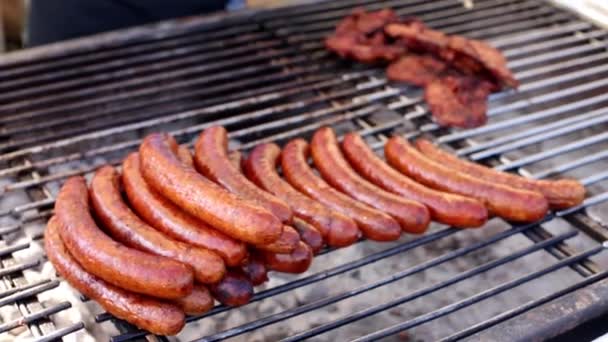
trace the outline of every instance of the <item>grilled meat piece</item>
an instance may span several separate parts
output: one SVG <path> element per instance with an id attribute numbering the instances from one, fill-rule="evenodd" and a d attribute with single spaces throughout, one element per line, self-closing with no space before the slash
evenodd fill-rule
<path id="1" fill-rule="evenodd" d="M 386 74 L 389 79 L 396 81 L 406 82 L 414 85 L 423 87 L 425 86 L 440 76 L 448 67 L 444 62 L 430 55 L 416 55 L 410 54 L 402 57 L 390 64 L 386 70 Z"/>
<path id="2" fill-rule="evenodd" d="M 398 18 L 394 12 L 390 10 L 383 10 L 375 12 L 366 12 L 362 9 L 357 9 L 349 16 L 343 19 L 337 26 L 334 34 L 328 37 L 325 42 L 326 47 L 344 58 L 348 58 L 367 63 L 371 63 L 381 61 L 391 61 L 397 58 L 406 51 L 403 47 L 392 44 L 386 36 L 383 30 L 384 26 L 391 22 L 396 22 Z"/>
<path id="3" fill-rule="evenodd" d="M 471 39 L 456 35 L 447 35 L 439 31 L 428 28 L 422 22 L 415 20 L 390 23 L 385 28 L 385 33 L 393 38 L 410 51 L 433 54 L 458 70 L 468 75 L 478 75 L 493 81 L 498 89 L 505 85 L 510 87 L 517 88 L 519 84 L 507 66 L 507 61 L 499 50 L 482 41 Z"/>
<path id="4" fill-rule="evenodd" d="M 428 84 L 425 89 L 425 99 L 428 104 L 433 116 L 437 123 L 443 126 L 452 126 L 466 128 L 478 127 L 486 123 L 487 98 L 494 86 L 489 82 L 472 77 L 462 76 L 446 76 L 435 80 Z"/>

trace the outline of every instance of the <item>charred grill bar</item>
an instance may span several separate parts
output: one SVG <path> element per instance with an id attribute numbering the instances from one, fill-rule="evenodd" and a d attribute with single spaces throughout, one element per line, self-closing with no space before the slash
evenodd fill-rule
<path id="1" fill-rule="evenodd" d="M 383 303 L 374 303 L 287 338 L 299 340 L 325 333 L 404 304 L 420 300 L 491 270 L 510 269 L 512 263 L 544 250 L 556 258 L 535 271 L 509 279 L 430 311 L 399 319 L 401 323 L 358 334 L 362 340 L 372 340 L 441 319 L 482 301 L 491 301 L 517 287 L 571 267 L 572 283 L 454 331 L 443 337 L 452 340 L 476 334 L 513 333 L 507 325 L 556 299 L 566 310 L 580 295 L 606 293 L 608 272 L 595 258 L 604 254 L 608 205 L 607 172 L 600 170 L 608 159 L 606 125 L 608 119 L 607 32 L 545 2 L 532 0 L 476 1 L 472 9 L 452 0 L 428 2 L 420 0 L 372 1 L 343 0 L 261 12 L 249 11 L 128 30 L 16 54 L 0 61 L 0 177 L 3 189 L 0 200 L 1 269 L 4 288 L 0 293 L 0 306 L 17 309 L 21 316 L 0 324 L 1 333 L 25 324 L 37 341 L 49 341 L 85 328 L 83 322 L 54 319 L 75 304 L 64 301 L 43 304 L 38 300 L 61 284 L 46 276 L 27 277 L 47 261 L 42 254 L 27 258 L 18 257 L 40 242 L 42 229 L 49 216 L 59 184 L 70 175 L 87 174 L 106 162 L 117 163 L 137 146 L 145 133 L 162 130 L 171 132 L 181 143 L 189 143 L 205 127 L 218 124 L 228 127 L 233 148 L 248 149 L 263 141 L 283 142 L 295 136 L 307 136 L 322 125 L 332 125 L 339 133 L 357 129 L 378 150 L 388 135 L 429 136 L 470 159 L 537 178 L 565 175 L 578 178 L 587 187 L 589 196 L 582 206 L 552 214 L 537 224 L 509 226 L 438 255 L 348 289 L 269 314 L 262 318 L 197 337 L 210 341 L 237 336 L 382 289 L 497 245 L 510 238 L 525 235 L 532 243 L 436 282 L 429 282 Z M 386 81 L 382 70 L 342 62 L 323 49 L 322 38 L 357 5 L 371 10 L 392 7 L 401 15 L 416 15 L 433 28 L 488 40 L 503 51 L 521 84 L 520 91 L 490 95 L 487 125 L 473 130 L 447 131 L 432 122 L 418 89 Z M 252 301 L 261 302 L 328 279 L 330 283 L 373 264 L 473 232 L 438 226 L 424 236 L 404 239 L 399 243 L 259 291 Z M 115 320 L 122 333 L 112 340 L 127 341 L 147 334 Z M 550 326 L 548 316 L 544 326 L 535 326 L 529 336 L 560 334 L 563 326 Z M 207 314 L 188 318 L 189 322 L 209 320 L 232 309 L 219 305 Z M 582 235 L 594 237 L 595 242 L 583 247 L 568 241 Z M 607 312 L 608 306 L 599 300 L 592 301 L 594 315 Z M 562 221 L 569 228 L 556 231 L 546 225 Z M 570 314 L 577 325 L 594 317 Z M 101 324 L 113 318 L 103 312 L 94 318 Z M 326 250 L 324 256 L 341 252 Z"/>

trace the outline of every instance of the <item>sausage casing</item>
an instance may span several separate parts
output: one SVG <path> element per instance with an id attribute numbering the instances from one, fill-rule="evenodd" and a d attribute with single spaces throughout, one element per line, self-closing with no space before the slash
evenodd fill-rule
<path id="1" fill-rule="evenodd" d="M 259 145 L 251 151 L 244 164 L 244 170 L 248 178 L 262 188 L 289 203 L 296 216 L 314 226 L 322 235 L 327 245 L 335 247 L 343 247 L 354 243 L 360 233 L 354 221 L 346 216 L 325 206 L 300 192 L 279 176 L 276 167 L 279 162 L 281 151 L 276 144 L 268 143 Z"/>
<path id="2" fill-rule="evenodd" d="M 204 283 L 214 283 L 220 280 L 225 272 L 225 266 L 223 260 L 215 253 L 204 248 L 190 245 L 170 238 L 151 227 L 131 211 L 121 196 L 119 182 L 119 175 L 113 167 L 107 165 L 97 170 L 92 180 L 90 190 L 91 202 L 97 217 L 104 225 L 107 231 L 117 240 L 129 246 L 179 261 L 193 268 L 195 280 Z"/>
<path id="3" fill-rule="evenodd" d="M 270 211 L 283 222 L 290 223 L 292 218 L 292 212 L 289 206 L 285 202 L 271 194 L 262 190 L 252 183 L 241 173 L 239 169 L 235 168 L 229 159 L 227 149 L 228 139 L 226 130 L 220 126 L 216 126 L 205 129 L 200 135 L 195 145 L 195 153 L 194 162 L 197 170 L 210 179 L 227 189 L 231 192 L 256 203 Z"/>
<path id="4" fill-rule="evenodd" d="M 370 207 L 351 198 L 336 190 L 319 177 L 315 175 L 307 162 L 309 151 L 308 143 L 302 139 L 296 139 L 289 142 L 283 149 L 281 163 L 284 176 L 288 182 L 296 188 L 325 205 L 333 209 L 353 218 L 363 233 L 364 236 L 372 240 L 385 241 L 395 240 L 399 238 L 401 231 L 400 225 L 390 216 Z"/>
<path id="5" fill-rule="evenodd" d="M 499 184 L 488 182 L 462 173 L 434 161 L 424 156 L 404 139 L 400 137 L 392 137 L 385 146 L 385 155 L 389 163 L 403 173 L 426 185 L 440 190 L 472 197 L 480 200 L 486 205 L 490 212 L 508 220 L 522 222 L 531 222 L 541 219 L 546 213 L 548 209 L 548 204 L 542 193 L 526 190 L 522 190 Z"/>
<path id="6" fill-rule="evenodd" d="M 87 186 L 83 177 L 72 177 L 65 182 L 57 197 L 55 205 L 55 213 L 59 224 L 61 237 L 71 255 L 89 272 L 110 283 L 128 290 L 161 298 L 173 299 L 183 297 L 192 291 L 193 283 L 193 275 L 190 267 L 168 258 L 144 252 L 128 247 L 116 242 L 106 235 L 98 228 L 89 211 L 89 202 Z"/>
<path id="7" fill-rule="evenodd" d="M 288 253 L 294 250 L 297 246 L 300 240 L 300 237 L 298 233 L 293 227 L 285 225 L 283 228 L 283 232 L 281 236 L 277 240 L 272 243 L 263 245 L 255 245 L 256 248 L 267 251 L 277 253 Z"/>
<path id="8" fill-rule="evenodd" d="M 248 259 L 244 263 L 241 268 L 242 270 L 247 276 L 251 281 L 254 286 L 260 285 L 269 280 L 267 275 L 268 271 L 265 264 L 263 259 L 259 253 L 253 250 L 249 255 Z"/>
<path id="9" fill-rule="evenodd" d="M 429 210 L 423 204 L 399 196 L 380 188 L 364 179 L 353 170 L 344 157 L 341 151 L 335 134 L 330 127 L 322 127 L 315 132 L 310 145 L 311 154 L 316 168 L 325 180 L 333 187 L 355 199 L 388 214 L 399 222 L 403 230 L 412 233 L 421 233 L 425 231 L 430 220 Z"/>
<path id="10" fill-rule="evenodd" d="M 177 240 L 208 249 L 220 255 L 228 266 L 235 266 L 240 264 L 247 254 L 247 250 L 245 244 L 230 237 L 216 230 L 185 212 L 150 187 L 145 181 L 141 173 L 140 167 L 139 154 L 135 152 L 131 154 L 122 162 L 122 181 L 129 203 L 133 209 L 144 221 L 165 234 Z"/>
<path id="11" fill-rule="evenodd" d="M 434 146 L 430 141 L 423 139 L 418 139 L 414 144 L 425 156 L 446 166 L 457 170 L 468 175 L 491 182 L 502 184 L 521 189 L 536 191 L 542 193 L 548 201 L 550 206 L 555 209 L 563 209 L 578 205 L 585 199 L 585 188 L 581 183 L 573 179 L 551 180 L 539 180 L 527 178 L 504 172 L 495 170 L 488 167 L 461 159 Z"/>
<path id="12" fill-rule="evenodd" d="M 355 133 L 349 133 L 344 136 L 341 146 L 345 156 L 356 171 L 371 182 L 389 191 L 424 204 L 429 208 L 432 218 L 438 222 L 458 227 L 481 227 L 487 220 L 488 214 L 485 206 L 479 201 L 472 198 L 435 190 L 427 187 L 415 181 L 394 169 L 377 156 L 359 135 Z"/>
<path id="13" fill-rule="evenodd" d="M 182 162 L 171 149 L 166 135 L 160 134 L 151 134 L 144 139 L 140 147 L 140 163 L 143 176 L 149 185 L 162 195 L 167 198 L 179 207 L 213 227 L 236 239 L 255 244 L 268 244 L 278 239 L 282 232 L 282 224 L 279 219 L 267 210 L 257 205 L 230 193 L 201 175 L 192 168 Z"/>
<path id="14" fill-rule="evenodd" d="M 45 233 L 44 245 L 47 256 L 59 274 L 73 287 L 89 298 L 95 300 L 107 311 L 118 318 L 123 319 L 143 329 L 159 335 L 175 335 L 182 329 L 185 323 L 184 312 L 173 304 L 125 290 L 96 277 L 85 270 L 80 265 L 68 252 L 59 234 L 59 224 L 55 216 L 49 220 Z"/>

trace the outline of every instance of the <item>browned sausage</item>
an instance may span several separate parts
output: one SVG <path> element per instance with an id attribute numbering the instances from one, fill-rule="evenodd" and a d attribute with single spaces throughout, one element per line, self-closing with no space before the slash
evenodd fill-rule
<path id="1" fill-rule="evenodd" d="M 229 152 L 228 157 L 230 161 L 233 166 L 239 173 L 243 173 L 242 166 L 242 156 L 241 152 L 237 151 L 233 151 Z"/>
<path id="2" fill-rule="evenodd" d="M 526 178 L 505 172 L 497 171 L 482 165 L 460 159 L 436 147 L 430 141 L 423 139 L 418 139 L 415 144 L 418 149 L 426 156 L 431 159 L 440 162 L 444 165 L 462 172 L 471 176 L 491 182 L 502 184 L 521 189 L 536 191 L 542 193 L 548 201 L 550 206 L 555 209 L 563 209 L 578 205 L 585 199 L 585 188 L 581 183 L 573 179 L 551 180 L 538 180 Z"/>
<path id="3" fill-rule="evenodd" d="M 196 169 L 204 175 L 227 189 L 231 192 L 250 200 L 256 203 L 270 211 L 283 222 L 290 223 L 292 218 L 292 211 L 286 203 L 273 195 L 260 189 L 252 183 L 237 169 L 233 166 L 228 157 L 227 150 L 228 139 L 226 130 L 220 126 L 215 126 L 204 130 L 200 135 L 195 145 L 195 154 L 194 161 Z"/>
<path id="4" fill-rule="evenodd" d="M 101 221 L 108 232 L 117 240 L 129 246 L 148 252 L 176 260 L 192 267 L 195 279 L 203 283 L 214 283 L 220 280 L 225 272 L 225 266 L 222 259 L 216 253 L 201 247 L 196 247 L 170 238 L 146 224 L 136 215 L 131 210 L 121 197 L 119 182 L 119 175 L 113 167 L 107 165 L 97 170 L 91 182 L 90 193 L 92 205 L 97 218 Z"/>
<path id="5" fill-rule="evenodd" d="M 167 141 L 167 136 L 162 134 L 151 134 L 145 138 L 140 147 L 140 163 L 143 176 L 149 185 L 166 198 L 192 215 L 228 235 L 239 240 L 256 244 L 268 244 L 278 239 L 282 232 L 282 225 L 279 219 L 267 210 L 255 204 L 234 195 L 210 181 L 179 160 Z"/>
<path id="6" fill-rule="evenodd" d="M 155 191 L 146 183 L 141 174 L 139 156 L 136 152 L 129 155 L 122 164 L 122 181 L 129 203 L 133 209 L 144 221 L 165 234 L 175 239 L 197 246 L 206 248 L 220 255 L 228 266 L 235 266 L 240 264 L 247 254 L 247 250 L 245 244 L 230 237 L 216 230 L 185 212 Z"/>
<path id="7" fill-rule="evenodd" d="M 244 263 L 241 268 L 244 273 L 248 276 L 254 286 L 260 285 L 267 281 L 268 281 L 267 270 L 262 257 L 257 251 L 251 251 L 248 258 Z"/>
<path id="8" fill-rule="evenodd" d="M 260 251 L 264 259 L 266 266 L 271 270 L 287 273 L 303 273 L 309 268 L 313 257 L 311 248 L 303 242 L 300 242 L 297 248 L 290 253 L 286 254 L 273 253 L 264 251 Z"/>
<path id="9" fill-rule="evenodd" d="M 321 235 L 318 230 L 308 223 L 300 218 L 294 217 L 293 226 L 297 231 L 299 235 L 301 240 L 309 246 L 314 254 L 317 254 L 322 248 L 324 243 Z"/>
<path id="10" fill-rule="evenodd" d="M 242 271 L 234 270 L 228 270 L 225 277 L 218 283 L 210 285 L 209 288 L 215 299 L 217 299 L 222 304 L 230 306 L 238 306 L 247 304 L 253 295 L 253 286 L 251 281 Z"/>
<path id="11" fill-rule="evenodd" d="M 60 229 L 57 218 L 53 217 L 49 220 L 45 233 L 44 245 L 47 256 L 59 274 L 73 287 L 89 298 L 95 300 L 107 311 L 117 317 L 155 334 L 164 335 L 175 335 L 181 330 L 185 323 L 184 312 L 175 305 L 121 289 L 94 276 L 81 267 L 77 261 L 69 254 L 59 234 Z"/>
<path id="12" fill-rule="evenodd" d="M 475 199 L 445 192 L 438 191 L 427 187 L 411 179 L 388 165 L 373 152 L 359 135 L 355 133 L 349 133 L 344 136 L 341 146 L 346 158 L 358 173 L 373 183 L 389 191 L 422 203 L 429 208 L 432 218 L 438 222 L 458 227 L 481 227 L 487 220 L 488 212 L 482 202 Z"/>
<path id="13" fill-rule="evenodd" d="M 330 127 L 324 127 L 317 130 L 313 136 L 310 146 L 311 153 L 314 164 L 321 175 L 330 185 L 354 199 L 366 204 L 388 214 L 400 223 L 402 230 L 412 233 L 422 233 L 427 229 L 430 218 L 429 210 L 421 203 L 407 199 L 386 191 L 365 180 L 354 171 L 343 156 L 334 132 Z"/>
<path id="14" fill-rule="evenodd" d="M 173 299 L 183 297 L 192 291 L 193 283 L 193 274 L 190 267 L 168 258 L 132 249 L 114 241 L 99 229 L 90 214 L 88 192 L 84 177 L 71 177 L 65 182 L 57 197 L 55 205 L 55 212 L 59 224 L 61 237 L 70 253 L 82 266 L 87 271 L 110 283 L 128 290 L 161 298 Z"/>
<path id="15" fill-rule="evenodd" d="M 283 228 L 283 232 L 281 236 L 275 241 L 269 244 L 261 245 L 253 245 L 258 249 L 276 253 L 288 253 L 294 250 L 297 246 L 300 240 L 300 237 L 296 230 L 293 227 L 284 225 Z"/>
<path id="16" fill-rule="evenodd" d="M 365 237 L 373 240 L 384 241 L 391 241 L 399 238 L 401 231 L 399 224 L 389 216 L 381 212 L 355 200 L 341 193 L 330 186 L 319 177 L 314 174 L 307 161 L 309 150 L 308 143 L 302 139 L 296 139 L 289 142 L 284 148 L 282 152 L 282 167 L 283 173 L 287 181 L 299 190 L 305 193 L 325 205 L 348 216 L 353 218 L 363 233 Z"/>
<path id="17" fill-rule="evenodd" d="M 492 213 L 511 221 L 530 222 L 542 219 L 548 210 L 548 203 L 542 194 L 533 191 L 516 189 L 505 185 L 488 182 L 462 173 L 434 161 L 424 156 L 404 139 L 400 137 L 392 137 L 385 146 L 385 155 L 389 163 L 403 173 L 428 186 L 441 190 L 479 199 L 485 204 Z"/>
<path id="18" fill-rule="evenodd" d="M 194 168 L 194 163 L 192 154 L 188 148 L 184 146 L 180 145 L 181 146 L 178 146 L 176 151 L 178 157 L 181 162 L 190 167 Z M 170 141 L 176 141 L 170 135 Z M 177 144 L 177 142 L 174 143 Z"/>
<path id="19" fill-rule="evenodd" d="M 250 154 L 244 165 L 244 169 L 249 179 L 265 190 L 282 199 L 290 205 L 296 216 L 314 226 L 322 235 L 327 244 L 334 247 L 343 247 L 352 244 L 358 239 L 359 231 L 355 222 L 341 213 L 332 210 L 301 193 L 280 177 L 276 168 L 281 152 L 280 148 L 275 144 L 259 144 Z"/>
<path id="20" fill-rule="evenodd" d="M 198 315 L 206 312 L 213 308 L 214 302 L 213 298 L 208 288 L 203 285 L 197 284 L 193 287 L 193 291 L 187 296 L 182 298 L 177 299 L 174 301 L 186 314 L 191 315 Z"/>

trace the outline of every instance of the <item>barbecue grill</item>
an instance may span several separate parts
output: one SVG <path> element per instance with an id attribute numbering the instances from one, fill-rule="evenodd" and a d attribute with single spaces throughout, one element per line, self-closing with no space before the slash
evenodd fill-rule
<path id="1" fill-rule="evenodd" d="M 339 134 L 358 130 L 380 154 L 387 135 L 427 136 L 463 157 L 534 178 L 575 177 L 587 187 L 588 197 L 581 206 L 552 213 L 536 224 L 512 225 L 495 218 L 480 230 L 460 230 L 435 224 L 424 236 L 405 236 L 397 242 L 382 244 L 364 241 L 343 250 L 324 250 L 307 273 L 298 276 L 277 274 L 256 293 L 250 305 L 234 309 L 219 305 L 203 315 L 190 317 L 180 339 L 214 341 L 238 336 L 244 340 L 358 339 L 362 342 L 392 336 L 450 341 L 465 338 L 473 340 L 533 340 L 554 337 L 608 312 L 607 230 L 608 216 L 608 130 L 608 32 L 547 2 L 531 0 L 477 0 L 471 7 L 454 0 L 396 0 L 392 1 L 342 0 L 260 11 L 250 10 L 177 20 L 139 28 L 129 29 L 10 54 L 0 59 L 0 216 L 1 333 L 44 341 L 110 336 L 114 342 L 154 337 L 101 311 L 96 304 L 73 293 L 64 281 L 56 278 L 40 247 L 44 228 L 61 182 L 71 175 L 88 174 L 104 163 L 116 164 L 137 147 L 142 137 L 149 132 L 168 131 L 181 143 L 191 144 L 201 130 L 212 125 L 226 125 L 233 149 L 247 150 L 263 141 L 284 142 L 294 137 L 307 137 L 320 126 L 332 125 Z M 379 68 L 344 62 L 324 50 L 322 40 L 343 16 L 359 5 L 371 10 L 391 7 L 401 15 L 416 15 L 433 28 L 487 40 L 503 51 L 521 84 L 520 90 L 490 95 L 487 125 L 472 130 L 446 130 L 433 123 L 417 88 L 388 82 Z"/>

